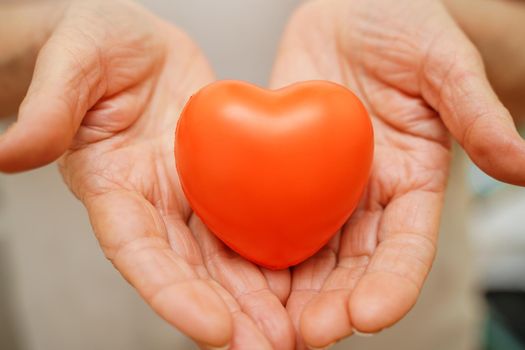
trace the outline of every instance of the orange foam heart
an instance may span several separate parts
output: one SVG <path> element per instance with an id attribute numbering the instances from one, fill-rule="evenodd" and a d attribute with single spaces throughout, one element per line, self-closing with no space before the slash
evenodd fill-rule
<path id="1" fill-rule="evenodd" d="M 243 82 L 233 81 L 219 81 L 202 89 L 191 98 L 184 109 L 177 125 L 175 150 L 177 169 L 183 190 L 192 208 L 214 234 L 232 249 L 244 257 L 262 266 L 274 269 L 285 268 L 299 263 L 317 252 L 344 224 L 356 207 L 368 180 L 373 156 L 373 133 L 371 121 L 363 105 L 353 93 L 344 87 L 331 82 L 315 81 L 299 83 L 275 91 L 267 90 Z"/>

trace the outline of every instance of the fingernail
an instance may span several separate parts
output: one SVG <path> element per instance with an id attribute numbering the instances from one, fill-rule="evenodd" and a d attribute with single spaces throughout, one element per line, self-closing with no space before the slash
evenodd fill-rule
<path id="1" fill-rule="evenodd" d="M 336 344 L 336 342 L 332 342 L 334 343 L 331 343 L 324 347 L 314 347 L 308 346 L 308 349 L 313 350 L 326 350 L 330 348 L 331 347 Z"/>
<path id="2" fill-rule="evenodd" d="M 357 330 L 354 327 L 352 330 L 355 335 L 362 337 L 371 337 L 376 334 L 378 333 L 367 333 L 361 332 Z"/>

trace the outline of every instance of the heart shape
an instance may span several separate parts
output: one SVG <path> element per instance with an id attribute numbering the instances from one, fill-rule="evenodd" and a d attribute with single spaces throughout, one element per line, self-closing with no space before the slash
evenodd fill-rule
<path id="1" fill-rule="evenodd" d="M 368 180 L 373 156 L 373 133 L 371 121 L 364 107 L 357 97 L 345 87 L 325 81 L 314 81 L 299 83 L 275 91 L 267 90 L 243 82 L 233 81 L 219 81 L 205 87 L 189 99 L 177 124 L 175 151 L 177 169 L 183 190 L 193 210 L 214 234 L 232 249 L 244 257 L 267 268 L 278 269 L 297 264 L 314 254 L 342 227 L 356 207 Z"/>

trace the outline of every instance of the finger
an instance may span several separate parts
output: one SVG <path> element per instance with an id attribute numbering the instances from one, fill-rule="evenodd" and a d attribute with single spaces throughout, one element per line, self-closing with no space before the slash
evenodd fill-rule
<path id="1" fill-rule="evenodd" d="M 285 305 L 290 293 L 291 283 L 291 274 L 289 269 L 277 270 L 270 270 L 266 268 L 260 267 L 260 269 L 266 279 L 269 288 L 277 297 L 283 305 Z"/>
<path id="2" fill-rule="evenodd" d="M 523 2 L 513 1 L 493 1 L 473 2 L 476 0 L 444 0 L 444 4 L 463 30 L 480 51 L 486 66 L 487 74 L 494 89 L 503 103 L 511 112 L 516 121 L 524 121 L 525 113 L 525 107 L 522 93 L 525 86 L 525 70 L 521 68 L 525 57 L 525 51 L 516 47 L 516 39 L 525 33 L 525 28 L 522 23 L 525 15 L 525 6 Z M 500 26 L 503 18 L 506 26 Z M 479 27 L 482 22 L 484 27 Z"/>
<path id="3" fill-rule="evenodd" d="M 19 110 L 18 120 L 0 139 L 0 170 L 6 172 L 22 171 L 44 165 L 57 159 L 69 146 L 86 112 L 104 93 L 104 85 L 102 68 L 100 64 L 100 56 L 93 44 L 88 41 L 85 36 L 68 33 L 63 30 L 58 30 L 50 39 L 42 49 L 38 56 L 32 81 L 26 96 Z"/>
<path id="4" fill-rule="evenodd" d="M 246 349 L 263 350 L 269 350 L 276 349 L 267 339 L 261 331 L 257 327 L 251 318 L 243 312 L 233 313 L 234 327 L 234 335 L 231 350 L 242 350 Z M 246 344 L 250 344 L 247 348 Z"/>
<path id="5" fill-rule="evenodd" d="M 303 349 L 307 346 L 304 341 L 304 335 L 301 334 L 301 317 L 306 307 L 313 298 L 318 294 L 322 287 L 325 280 L 336 265 L 336 253 L 338 249 L 340 236 L 338 232 L 327 245 L 313 256 L 293 269 L 291 294 L 286 305 L 287 310 L 290 316 L 296 330 L 296 349 Z"/>
<path id="6" fill-rule="evenodd" d="M 2 1 L 0 5 L 0 35 L 2 39 L 2 63 L 0 67 L 0 85 L 2 89 L 0 96 L 0 118 L 15 114 L 29 86 L 37 54 L 35 49 L 42 46 L 49 36 L 51 30 L 64 12 L 65 1 L 41 2 L 17 2 L 17 3 Z"/>
<path id="7" fill-rule="evenodd" d="M 401 319 L 413 306 L 416 302 L 425 279 L 431 267 L 435 254 L 440 215 L 443 199 L 443 194 L 428 191 L 418 190 L 403 195 L 392 200 L 385 209 L 379 225 L 378 245 L 372 256 L 364 274 L 359 280 L 350 296 L 349 307 L 350 320 L 354 328 L 363 333 L 374 333 L 392 325 Z"/>
<path id="8" fill-rule="evenodd" d="M 212 285 L 216 291 L 223 299 L 231 312 L 233 321 L 233 336 L 229 350 L 242 350 L 246 349 L 267 350 L 273 349 L 272 345 L 255 323 L 247 314 L 242 311 L 241 307 L 235 298 L 218 283 L 215 281 L 211 281 Z"/>
<path id="9" fill-rule="evenodd" d="M 352 325 L 348 305 L 351 293 L 364 272 L 377 243 L 377 229 L 379 220 L 381 216 L 381 210 L 372 211 L 357 210 L 343 229 L 337 264 L 326 278 L 319 293 L 315 295 L 305 308 L 301 318 L 301 333 L 308 346 L 318 348 L 323 348 L 352 334 Z"/>
<path id="10" fill-rule="evenodd" d="M 231 341 L 233 330 L 231 315 L 224 302 L 207 280 L 200 279 L 191 266 L 171 249 L 167 241 L 165 227 L 154 207 L 139 194 L 120 190 L 85 197 L 85 201 L 95 233 L 107 257 L 153 309 L 168 322 L 196 341 L 209 346 L 220 347 L 228 345 Z"/>
<path id="11" fill-rule="evenodd" d="M 208 230 L 201 220 L 194 216 L 190 220 L 190 227 L 195 236 L 201 248 L 205 264 L 211 276 L 235 298 L 241 307 L 242 311 L 251 318 L 275 348 L 284 349 L 293 349 L 294 345 L 293 337 L 294 333 L 292 325 L 284 307 L 276 295 L 271 292 L 264 276 L 256 266 L 229 249 Z"/>
<path id="12" fill-rule="evenodd" d="M 95 1 L 84 2 L 78 1 L 71 3 L 55 31 L 39 53 L 30 87 L 19 111 L 18 121 L 0 139 L 0 171 L 11 172 L 21 171 L 44 165 L 58 158 L 70 145 L 85 115 L 102 97 L 113 96 L 146 80 L 147 76 L 153 75 L 163 59 L 165 41 L 159 35 L 153 35 L 158 29 L 148 14 L 132 3 L 126 5 L 126 11 L 122 11 L 122 6 L 106 6 L 109 2 Z M 141 11 L 144 22 L 140 30 L 130 34 L 129 27 Z M 120 93 L 120 100 L 127 99 Z"/>
<path id="13" fill-rule="evenodd" d="M 498 99 L 487 79 L 482 61 L 479 53 L 460 30 L 451 22 L 450 30 L 446 32 L 446 40 L 438 40 L 428 49 L 422 70 L 421 79 L 422 94 L 439 113 L 447 127 L 453 135 L 461 144 L 475 163 L 484 171 L 490 175 L 502 181 L 519 185 L 525 185 L 525 142 L 517 132 L 511 115 Z"/>

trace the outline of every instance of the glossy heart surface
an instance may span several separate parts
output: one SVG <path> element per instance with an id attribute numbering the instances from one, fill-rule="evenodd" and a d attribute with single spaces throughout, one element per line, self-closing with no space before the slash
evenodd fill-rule
<path id="1" fill-rule="evenodd" d="M 177 169 L 183 190 L 192 208 L 212 232 L 231 248 L 245 258 L 265 267 L 273 269 L 285 268 L 297 264 L 311 256 L 323 246 L 346 222 L 356 207 L 367 183 L 373 158 L 373 133 L 371 121 L 363 105 L 351 91 L 337 84 L 323 81 L 311 81 L 299 83 L 277 90 L 267 90 L 240 81 L 219 81 L 205 87 L 190 98 L 182 113 L 177 126 L 175 148 Z"/>

